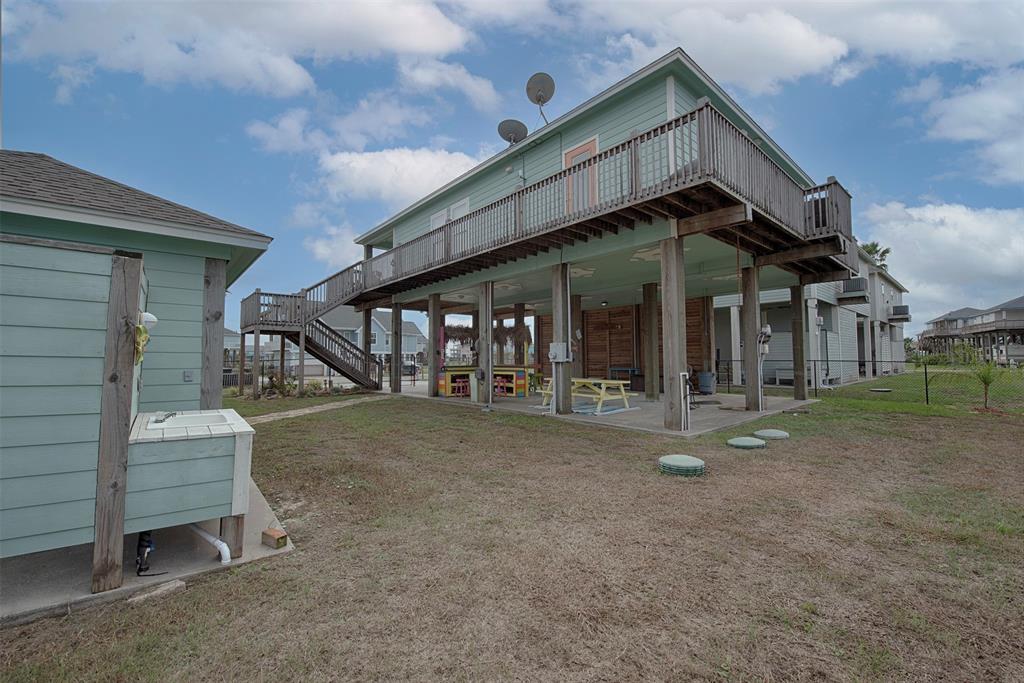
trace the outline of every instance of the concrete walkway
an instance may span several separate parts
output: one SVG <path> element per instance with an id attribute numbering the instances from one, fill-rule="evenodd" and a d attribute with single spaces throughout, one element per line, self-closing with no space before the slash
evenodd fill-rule
<path id="1" fill-rule="evenodd" d="M 279 420 L 348 407 L 353 405 L 390 399 L 392 395 L 376 395 L 357 399 L 341 400 L 320 405 L 244 418 L 250 425 Z"/>

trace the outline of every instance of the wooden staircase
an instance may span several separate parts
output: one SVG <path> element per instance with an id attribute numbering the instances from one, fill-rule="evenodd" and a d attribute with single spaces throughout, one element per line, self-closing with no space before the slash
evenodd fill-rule
<path id="1" fill-rule="evenodd" d="M 305 326 L 305 350 L 314 357 L 357 384 L 365 388 L 377 390 L 381 388 L 383 375 L 382 363 L 374 358 L 371 354 L 367 354 L 357 345 L 335 331 L 319 319 L 314 319 Z M 285 336 L 296 345 L 300 345 L 300 330 L 285 331 Z"/>

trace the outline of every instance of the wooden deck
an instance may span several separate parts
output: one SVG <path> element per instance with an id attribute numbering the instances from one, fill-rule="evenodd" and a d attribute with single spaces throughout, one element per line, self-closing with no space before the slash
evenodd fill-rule
<path id="1" fill-rule="evenodd" d="M 242 302 L 242 329 L 293 329 L 341 304 L 364 304 L 386 300 L 394 294 L 597 237 L 661 219 L 678 219 L 679 234 L 704 233 L 755 255 L 758 265 L 775 265 L 799 275 L 803 283 L 844 279 L 857 270 L 857 255 L 852 236 L 850 196 L 836 180 L 805 190 L 746 135 L 710 104 L 705 101 L 696 109 L 635 136 L 592 157 L 385 252 L 336 273 L 297 294 L 255 293 Z"/>

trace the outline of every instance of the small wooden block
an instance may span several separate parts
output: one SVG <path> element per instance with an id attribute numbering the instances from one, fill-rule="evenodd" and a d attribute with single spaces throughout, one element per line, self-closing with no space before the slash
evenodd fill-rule
<path id="1" fill-rule="evenodd" d="M 262 532 L 262 543 L 267 546 L 274 549 L 279 549 L 284 547 L 287 545 L 288 537 L 287 533 L 281 529 L 269 528 Z"/>

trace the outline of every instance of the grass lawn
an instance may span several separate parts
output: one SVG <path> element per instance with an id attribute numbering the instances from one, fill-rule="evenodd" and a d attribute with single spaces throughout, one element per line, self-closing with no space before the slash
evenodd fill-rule
<path id="1" fill-rule="evenodd" d="M 0 631 L 0 680 L 395 680 L 399 679 L 516 680 L 1024 680 L 1024 451 L 1024 420 L 1018 417 L 858 399 L 828 399 L 802 414 L 765 419 L 732 434 L 772 425 L 789 430 L 794 438 L 755 452 L 728 449 L 724 432 L 689 441 L 401 397 L 257 426 L 253 474 L 298 547 L 291 555 L 197 578 L 185 591 L 133 609 L 120 602 Z M 657 455 L 688 451 L 706 459 L 711 473 L 697 480 L 657 474 Z"/>
<path id="2" fill-rule="evenodd" d="M 928 400 L 930 404 L 974 408 L 983 407 L 983 387 L 970 370 L 958 367 L 938 366 L 928 366 Z M 832 392 L 837 396 L 885 401 L 892 400 L 914 401 L 924 403 L 926 394 L 924 369 L 907 365 L 907 372 L 880 377 L 869 382 L 862 382 L 837 388 Z M 1024 413 L 1024 369 L 1001 369 L 996 379 L 990 387 L 989 407 L 1009 412 Z M 877 392 L 870 389 L 888 389 L 888 392 Z"/>
<path id="3" fill-rule="evenodd" d="M 323 396 L 271 398 L 261 398 L 255 401 L 250 397 L 226 396 L 222 399 L 224 408 L 234 409 L 241 417 L 250 417 L 320 405 L 327 403 L 346 400 L 367 394 L 358 392 Z"/>

